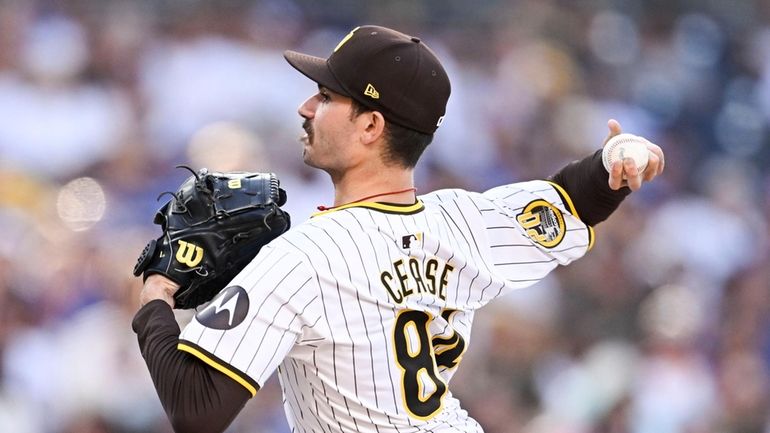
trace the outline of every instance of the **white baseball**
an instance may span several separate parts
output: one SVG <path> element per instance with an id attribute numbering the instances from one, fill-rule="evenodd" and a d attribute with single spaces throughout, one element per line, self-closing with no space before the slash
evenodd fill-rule
<path id="1" fill-rule="evenodd" d="M 648 163 L 649 153 L 647 146 L 648 141 L 642 137 L 627 133 L 622 133 L 611 138 L 603 148 L 602 157 L 602 161 L 605 168 L 609 173 L 611 170 L 611 165 L 616 161 L 632 157 L 640 173 L 644 171 Z M 623 178 L 627 178 L 624 173 Z"/>

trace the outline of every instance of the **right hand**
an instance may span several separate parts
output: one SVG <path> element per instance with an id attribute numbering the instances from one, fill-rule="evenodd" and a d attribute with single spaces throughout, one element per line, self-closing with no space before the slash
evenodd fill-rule
<path id="1" fill-rule="evenodd" d="M 643 182 L 649 182 L 662 173 L 665 165 L 664 154 L 660 147 L 652 143 L 648 142 L 649 157 L 647 166 L 643 172 L 639 173 L 635 163 L 630 157 L 622 161 L 616 161 L 611 167 L 609 179 L 609 185 L 612 190 L 617 190 L 622 187 L 627 186 L 633 191 L 640 189 Z M 603 144 L 606 145 L 610 138 L 611 138 L 623 132 L 618 121 L 611 118 L 608 122 L 609 133 Z M 626 179 L 622 178 L 625 174 Z"/>
<path id="2" fill-rule="evenodd" d="M 157 274 L 153 274 L 148 276 L 144 283 L 144 285 L 140 294 L 140 305 L 143 306 L 153 300 L 160 299 L 167 303 L 173 308 L 175 304 L 174 295 L 180 286 L 176 283 L 163 275 Z"/>

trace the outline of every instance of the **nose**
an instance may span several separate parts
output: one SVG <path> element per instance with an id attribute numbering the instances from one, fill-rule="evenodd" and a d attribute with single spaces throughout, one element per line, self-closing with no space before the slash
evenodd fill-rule
<path id="1" fill-rule="evenodd" d="M 307 99 L 299 106 L 298 110 L 298 114 L 302 117 L 308 119 L 313 118 L 318 104 L 318 100 L 315 95 L 313 95 Z"/>

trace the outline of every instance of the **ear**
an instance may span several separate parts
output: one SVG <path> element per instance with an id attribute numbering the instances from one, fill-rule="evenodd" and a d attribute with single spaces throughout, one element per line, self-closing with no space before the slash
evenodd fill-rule
<path id="1" fill-rule="evenodd" d="M 363 144 L 370 144 L 379 140 L 383 136 L 385 127 L 385 120 L 382 114 L 378 111 L 371 111 L 361 114 L 357 120 L 360 132 L 360 139 Z"/>

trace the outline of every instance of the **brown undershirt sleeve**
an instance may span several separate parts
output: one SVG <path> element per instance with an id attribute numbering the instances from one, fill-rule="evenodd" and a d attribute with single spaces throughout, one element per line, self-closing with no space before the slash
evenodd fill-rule
<path id="1" fill-rule="evenodd" d="M 155 300 L 148 303 L 139 310 L 133 319 L 132 328 L 137 333 L 139 346 L 162 404 L 176 433 L 208 433 L 224 431 L 252 395 L 243 386 L 191 355 L 177 349 L 180 330 L 175 320 L 171 307 L 162 300 Z"/>
<path id="2" fill-rule="evenodd" d="M 608 181 L 609 174 L 603 166 L 601 149 L 593 154 L 583 159 L 570 163 L 549 179 L 559 185 L 568 193 L 582 221 L 589 226 L 593 226 L 605 220 L 620 204 L 631 191 L 629 187 L 623 187 L 616 191 L 609 188 Z"/>

